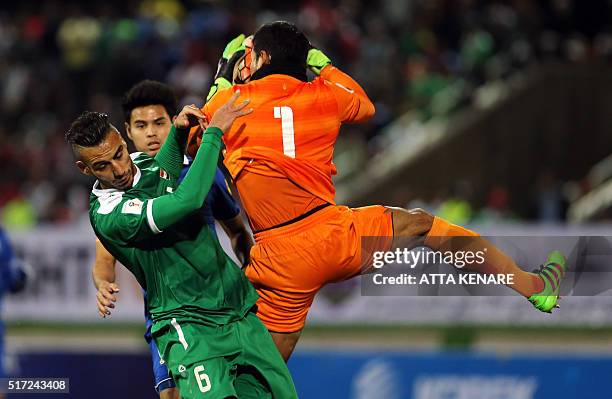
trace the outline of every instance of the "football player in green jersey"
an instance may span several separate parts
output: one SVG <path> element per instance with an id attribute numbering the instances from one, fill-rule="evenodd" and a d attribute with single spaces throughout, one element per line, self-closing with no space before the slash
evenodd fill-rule
<path id="1" fill-rule="evenodd" d="M 144 79 L 132 87 L 125 95 L 122 102 L 125 120 L 125 130 L 136 150 L 154 157 L 165 141 L 170 131 L 174 117 L 178 114 L 178 102 L 172 87 L 160 82 Z M 230 240 L 233 251 L 241 265 L 247 265 L 253 241 L 249 232 L 241 217 L 241 211 L 231 193 L 221 170 L 217 168 L 216 174 L 210 190 L 200 211 L 210 228 L 215 231 L 215 220 L 223 228 Z M 110 315 L 115 306 L 119 287 L 115 281 L 115 259 L 96 239 L 96 257 L 92 270 L 93 281 L 98 291 L 96 296 L 98 312 L 103 317 Z M 160 361 L 159 351 L 151 335 L 152 321 L 149 313 L 145 306 L 146 331 L 144 335 L 151 354 L 154 379 L 154 387 L 160 399 L 180 399 L 180 394 L 165 364 Z M 186 161 L 180 176 L 183 178 L 189 168 Z"/>
<path id="2" fill-rule="evenodd" d="M 185 107 L 175 120 L 169 136 L 157 155 L 153 158 L 145 154 L 128 154 L 126 144 L 114 126 L 109 123 L 107 115 L 95 112 L 85 112 L 73 122 L 66 135 L 67 142 L 72 146 L 77 166 L 83 173 L 97 178 L 90 199 L 90 218 L 94 231 L 106 249 L 131 271 L 148 295 L 147 305 L 153 319 L 152 335 L 184 399 L 199 397 L 205 392 L 209 398 L 295 398 L 296 394 L 290 374 L 266 329 L 256 316 L 253 308 L 258 296 L 242 272 L 225 253 L 198 212 L 213 181 L 221 143 L 220 137 L 236 119 L 251 112 L 246 101 L 236 105 L 237 93 L 212 118 L 203 138 L 202 145 L 182 183 L 178 185 L 177 181 L 183 166 L 183 151 L 189 128 L 198 124 L 204 128 L 204 116 L 194 105 Z"/>

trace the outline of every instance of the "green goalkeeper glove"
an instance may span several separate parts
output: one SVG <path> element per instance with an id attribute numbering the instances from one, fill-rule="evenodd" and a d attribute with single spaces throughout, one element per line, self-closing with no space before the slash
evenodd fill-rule
<path id="1" fill-rule="evenodd" d="M 245 49 L 244 42 L 245 38 L 246 38 L 244 34 L 240 34 L 240 35 L 230 41 L 226 46 L 224 50 L 222 55 L 222 59 L 228 60 L 238 51 L 244 51 Z"/>
<path id="2" fill-rule="evenodd" d="M 216 79 L 215 80 L 208 93 L 206 98 L 206 102 L 209 102 L 212 97 L 220 90 L 226 89 L 232 87 L 232 83 L 225 78 L 224 77 L 220 77 Z"/>
<path id="3" fill-rule="evenodd" d="M 220 90 L 228 88 L 232 86 L 232 77 L 235 64 L 244 54 L 245 50 L 245 34 L 241 34 L 230 41 L 226 46 L 218 63 L 218 67 L 213 84 L 210 89 L 206 99 L 207 102 Z"/>
<path id="4" fill-rule="evenodd" d="M 309 50 L 307 57 L 307 66 L 315 75 L 319 76 L 322 69 L 326 66 L 331 64 L 331 60 L 320 50 L 314 47 Z"/>

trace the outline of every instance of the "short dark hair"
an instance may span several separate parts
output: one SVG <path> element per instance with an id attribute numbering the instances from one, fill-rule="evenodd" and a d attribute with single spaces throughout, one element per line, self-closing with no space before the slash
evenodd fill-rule
<path id="1" fill-rule="evenodd" d="M 84 111 L 77 119 L 73 121 L 65 136 L 67 143 L 71 144 L 74 150 L 76 146 L 85 147 L 92 147 L 102 143 L 112 127 L 109 121 L 108 115 L 104 113 L 89 111 Z"/>
<path id="2" fill-rule="evenodd" d="M 262 50 L 266 51 L 271 58 L 271 64 L 277 63 L 284 63 L 292 65 L 297 65 L 306 67 L 306 60 L 308 52 L 310 48 L 310 42 L 302 32 L 298 29 L 296 25 L 285 21 L 277 21 L 262 25 L 254 35 L 253 40 L 255 54 L 258 54 Z"/>
<path id="3" fill-rule="evenodd" d="M 172 88 L 165 84 L 157 81 L 149 80 L 143 80 L 132 87 L 125 95 L 122 101 L 122 105 L 125 121 L 129 123 L 131 118 L 131 113 L 133 109 L 140 107 L 152 105 L 163 105 L 170 118 L 178 114 L 178 100 Z"/>

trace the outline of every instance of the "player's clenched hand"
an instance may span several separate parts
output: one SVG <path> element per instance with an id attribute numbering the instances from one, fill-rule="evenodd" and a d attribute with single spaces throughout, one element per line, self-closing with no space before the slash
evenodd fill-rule
<path id="1" fill-rule="evenodd" d="M 200 126 L 204 131 L 206 127 L 205 124 L 205 116 L 200 109 L 193 104 L 184 107 L 174 121 L 174 126 L 178 129 L 187 129 L 196 126 Z"/>
<path id="2" fill-rule="evenodd" d="M 118 301 L 114 294 L 119 292 L 119 288 L 117 284 L 113 283 L 104 282 L 99 285 L 97 295 L 96 295 L 98 311 L 101 317 L 105 318 L 107 316 L 111 314 L 110 310 L 115 308 L 114 302 Z"/>
<path id="3" fill-rule="evenodd" d="M 240 91 L 238 89 L 229 99 L 226 103 L 217 110 L 212 117 L 209 126 L 218 128 L 224 133 L 229 130 L 234 121 L 238 118 L 249 114 L 254 110 L 251 108 L 246 108 L 250 100 L 243 101 L 238 104 L 234 104 L 240 95 Z"/>

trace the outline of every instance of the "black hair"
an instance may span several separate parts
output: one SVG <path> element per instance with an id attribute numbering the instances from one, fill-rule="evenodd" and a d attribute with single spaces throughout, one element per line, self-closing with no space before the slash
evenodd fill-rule
<path id="1" fill-rule="evenodd" d="M 306 61 L 308 52 L 311 46 L 309 41 L 303 33 L 292 23 L 284 21 L 277 21 L 262 25 L 254 35 L 253 40 L 255 55 L 262 51 L 266 51 L 271 58 L 271 64 L 275 64 L 282 63 L 292 65 L 297 65 L 306 67 Z"/>
<path id="2" fill-rule="evenodd" d="M 178 114 L 178 101 L 176 96 L 171 87 L 161 82 L 150 80 L 143 80 L 132 87 L 125 95 L 122 101 L 122 105 L 125 121 L 129 124 L 131 117 L 131 113 L 133 109 L 140 107 L 152 105 L 162 105 L 170 118 Z"/>
<path id="3" fill-rule="evenodd" d="M 77 119 L 73 121 L 69 129 L 65 135 L 65 140 L 72 145 L 73 149 L 77 146 L 84 147 L 92 147 L 102 143 L 112 127 L 109 121 L 108 114 L 90 111 L 84 111 Z"/>

